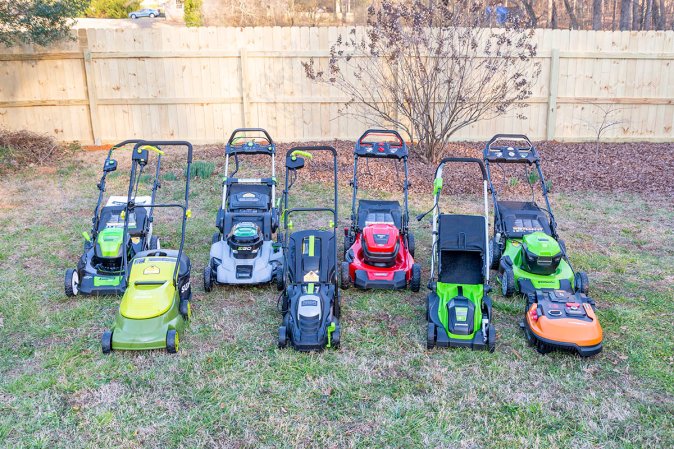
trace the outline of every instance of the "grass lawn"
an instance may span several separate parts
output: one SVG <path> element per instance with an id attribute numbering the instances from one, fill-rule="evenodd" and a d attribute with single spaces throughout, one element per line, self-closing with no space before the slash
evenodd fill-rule
<path id="1" fill-rule="evenodd" d="M 82 250 L 81 232 L 89 230 L 103 152 L 66 161 L 54 170 L 30 168 L 0 180 L 0 447 L 128 448 L 143 447 L 487 447 L 494 448 L 541 447 L 674 448 L 674 275 L 674 211 L 671 198 L 591 192 L 551 195 L 560 230 L 576 268 L 588 271 L 604 334 L 604 352 L 588 360 L 565 352 L 541 356 L 527 345 L 518 324 L 522 317 L 523 299 L 505 299 L 494 289 L 497 348 L 494 354 L 464 350 L 425 350 L 425 288 L 420 293 L 347 290 L 343 293 L 342 349 L 310 354 L 276 349 L 277 329 L 281 319 L 276 309 L 277 294 L 273 285 L 250 288 L 218 287 L 205 295 L 201 279 L 208 255 L 220 193 L 220 177 L 193 180 L 186 249 L 193 262 L 194 318 L 183 339 L 178 355 L 156 352 L 101 354 L 99 336 L 112 323 L 119 299 L 115 297 L 64 297 L 63 278 L 65 269 L 74 266 Z M 429 269 L 430 223 L 412 223 L 425 286 Z M 162 247 L 176 246 L 179 238 L 178 220 L 163 210 L 157 214 L 155 232 L 162 237 Z M 179 199 L 183 178 L 179 162 L 169 158 L 160 197 Z M 480 211 L 479 197 L 446 198 L 444 211 Z M 302 203 L 322 203 L 329 195 L 329 185 L 308 184 Z M 120 159 L 120 169 L 110 179 L 108 191 L 123 194 L 126 163 Z M 431 207 L 431 193 L 411 197 L 411 216 Z M 341 188 L 340 227 L 347 224 L 350 190 Z"/>

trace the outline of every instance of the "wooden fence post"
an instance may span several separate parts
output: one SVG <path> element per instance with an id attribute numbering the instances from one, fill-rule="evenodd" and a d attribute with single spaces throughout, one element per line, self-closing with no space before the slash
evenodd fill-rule
<path id="1" fill-rule="evenodd" d="M 552 140 L 555 138 L 555 133 L 557 109 L 558 88 L 559 80 L 559 71 L 560 51 L 556 48 L 551 49 L 550 64 L 549 92 L 548 101 L 548 105 L 546 131 L 546 140 Z"/>
<path id="2" fill-rule="evenodd" d="M 248 56 L 248 50 L 245 48 L 241 48 L 239 61 L 240 63 L 240 69 L 241 99 L 242 111 L 243 127 L 247 127 L 250 121 L 249 116 L 250 111 L 249 98 L 248 71 L 248 64 L 247 60 Z"/>
<path id="3" fill-rule="evenodd" d="M 88 38 L 86 29 L 81 29 L 77 31 L 80 48 L 83 54 L 84 74 L 87 90 L 87 99 L 88 103 L 92 142 L 96 145 L 101 145 L 101 139 L 98 112 L 98 104 L 95 85 L 95 77 L 92 64 L 91 52 L 88 47 Z"/>

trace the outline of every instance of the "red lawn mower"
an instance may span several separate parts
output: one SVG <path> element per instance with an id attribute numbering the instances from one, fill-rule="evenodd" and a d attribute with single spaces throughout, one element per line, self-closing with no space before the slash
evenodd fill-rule
<path id="1" fill-rule="evenodd" d="M 354 173 L 352 183 L 353 189 L 351 227 L 345 228 L 344 249 L 344 260 L 341 271 L 341 288 L 348 288 L 352 283 L 360 289 L 405 289 L 408 285 L 413 292 L 419 291 L 421 280 L 421 272 L 420 265 L 414 262 L 414 237 L 408 228 L 409 215 L 408 210 L 408 148 L 398 132 L 390 130 L 380 130 L 372 129 L 365 132 L 356 143 L 354 151 Z M 398 201 L 371 200 L 357 199 L 358 187 L 358 158 L 392 159 L 403 164 L 404 172 L 403 194 L 403 209 Z"/>

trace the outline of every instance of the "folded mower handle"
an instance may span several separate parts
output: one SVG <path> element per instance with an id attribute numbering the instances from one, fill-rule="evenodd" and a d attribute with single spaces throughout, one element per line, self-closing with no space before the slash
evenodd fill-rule
<path id="1" fill-rule="evenodd" d="M 226 145 L 232 145 L 235 138 L 237 134 L 245 132 L 259 132 L 263 134 L 267 139 L 270 145 L 274 143 L 269 133 L 265 129 L 261 128 L 236 128 L 232 133 Z"/>
<path id="2" fill-rule="evenodd" d="M 438 172 L 445 163 L 476 163 L 479 167 L 484 181 L 488 181 L 486 170 L 484 164 L 482 160 L 476 158 L 462 157 L 448 157 L 442 159 L 439 164 L 436 170 L 436 178 L 438 173 Z"/>
<path id="3" fill-rule="evenodd" d="M 527 136 L 523 134 L 495 134 L 489 141 L 486 145 L 487 151 L 496 141 L 501 140 L 515 140 L 522 141 L 526 142 L 529 147 L 529 149 L 533 148 L 533 144 Z"/>
<path id="4" fill-rule="evenodd" d="M 187 141 L 174 141 L 166 140 L 168 141 L 158 140 L 149 140 L 147 141 L 141 141 L 134 146 L 134 151 L 141 148 L 143 146 L 183 146 L 187 147 L 188 151 L 188 163 L 191 164 L 193 155 L 193 147 L 191 143 Z"/>
<path id="5" fill-rule="evenodd" d="M 322 208 L 318 207 L 318 208 L 309 207 L 307 208 L 294 208 L 288 209 L 283 213 L 284 219 L 284 226 L 287 227 L 288 218 L 292 213 L 301 212 L 328 212 L 333 214 L 334 220 L 333 226 L 336 226 L 337 220 L 337 214 L 334 208 Z"/>

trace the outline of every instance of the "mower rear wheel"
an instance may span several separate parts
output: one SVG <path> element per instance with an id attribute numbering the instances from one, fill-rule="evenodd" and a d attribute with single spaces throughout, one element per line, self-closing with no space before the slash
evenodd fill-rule
<path id="1" fill-rule="evenodd" d="M 412 273 L 410 283 L 410 288 L 413 292 L 417 292 L 420 290 L 421 282 L 421 268 L 418 263 L 414 263 L 412 267 Z"/>
<path id="2" fill-rule="evenodd" d="M 212 237 L 212 244 L 214 244 L 220 241 L 221 237 L 221 235 L 219 232 L 215 232 Z"/>
<path id="3" fill-rule="evenodd" d="M 167 332 L 166 341 L 166 348 L 167 352 L 173 354 L 178 352 L 179 346 L 179 336 L 176 330 L 172 329 Z"/>
<path id="4" fill-rule="evenodd" d="M 490 268 L 494 270 L 498 269 L 500 261 L 501 255 L 501 248 L 499 244 L 492 238 L 489 243 L 490 261 Z"/>
<path id="5" fill-rule="evenodd" d="M 496 339 L 495 326 L 491 323 L 488 327 L 488 349 L 490 353 L 493 353 L 495 350 Z"/>
<path id="6" fill-rule="evenodd" d="M 180 313 L 186 321 L 190 319 L 191 311 L 190 303 L 188 300 L 182 299 L 184 300 L 180 300 L 179 307 L 179 311 Z"/>
<path id="7" fill-rule="evenodd" d="M 409 232 L 408 235 L 407 240 L 408 251 L 412 257 L 413 259 L 415 256 L 415 238 L 413 233 Z"/>
<path id="8" fill-rule="evenodd" d="M 339 349 L 341 341 L 341 334 L 340 327 L 341 326 L 337 325 L 331 336 L 331 347 L 334 349 Z"/>
<path id="9" fill-rule="evenodd" d="M 589 293 L 589 279 L 587 273 L 583 271 L 575 272 L 574 279 L 574 283 L 576 291 L 586 295 Z"/>
<path id="10" fill-rule="evenodd" d="M 350 234 L 352 233 L 348 233 L 344 238 L 344 256 L 355 242 L 355 238 Z"/>
<path id="11" fill-rule="evenodd" d="M 501 290 L 504 297 L 508 297 L 512 296 L 515 292 L 515 282 L 513 270 L 509 267 L 506 267 L 503 272 L 501 276 Z"/>
<path id="12" fill-rule="evenodd" d="M 161 249 L 160 244 L 159 237 L 157 236 L 152 236 L 150 240 L 149 247 L 150 250 L 159 250 Z"/>
<path id="13" fill-rule="evenodd" d="M 280 349 L 285 348 L 287 345 L 287 331 L 286 326 L 281 326 L 279 327 L 278 346 Z"/>
<path id="14" fill-rule="evenodd" d="M 436 343 L 436 327 L 434 323 L 430 322 L 427 325 L 427 349 L 432 349 L 435 347 Z"/>
<path id="15" fill-rule="evenodd" d="M 78 272 L 74 269 L 67 269 L 65 275 L 64 288 L 66 296 L 71 297 L 76 296 L 79 291 L 79 277 Z"/>
<path id="16" fill-rule="evenodd" d="M 206 266 L 204 269 L 203 279 L 204 281 L 204 288 L 205 292 L 211 292 L 213 287 L 212 270 L 210 266 Z"/>
<path id="17" fill-rule="evenodd" d="M 284 273 L 282 268 L 279 268 L 276 272 L 274 276 L 276 284 L 277 291 L 283 291 L 285 288 L 285 284 Z"/>
<path id="18" fill-rule="evenodd" d="M 348 289 L 351 285 L 351 280 L 349 268 L 349 263 L 345 261 L 341 263 L 341 271 L 340 275 L 341 279 L 341 288 L 344 289 Z"/>
<path id="19" fill-rule="evenodd" d="M 105 354 L 109 354 L 112 350 L 112 331 L 108 330 L 107 330 L 102 334 L 101 341 L 102 353 Z"/>

